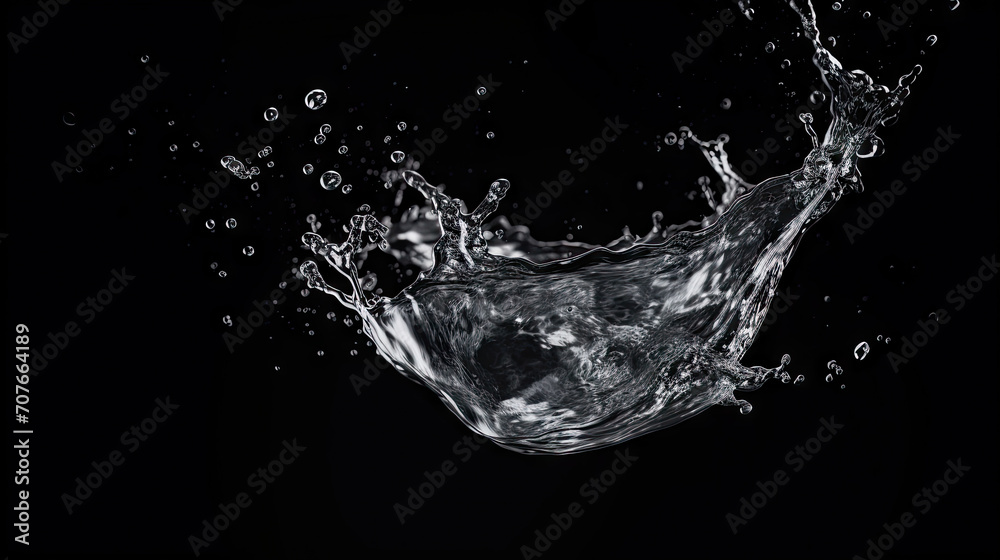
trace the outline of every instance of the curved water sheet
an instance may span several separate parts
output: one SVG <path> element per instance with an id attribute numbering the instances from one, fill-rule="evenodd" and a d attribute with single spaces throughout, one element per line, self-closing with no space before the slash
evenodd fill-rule
<path id="1" fill-rule="evenodd" d="M 857 161 L 882 151 L 875 128 L 895 117 L 920 67 L 903 76 L 894 89 L 875 84 L 862 70 L 847 71 L 821 44 L 811 4 L 791 1 L 815 52 L 813 59 L 831 96 L 831 124 L 821 139 L 811 127 L 812 115 L 801 114 L 814 145 L 798 169 L 755 185 L 746 184 L 730 167 L 723 147 L 726 138 L 705 142 L 683 128 L 679 140 L 696 145 L 726 184 L 724 194 L 709 198 L 716 211 L 702 221 L 665 228 L 658 223 L 643 237 L 626 236 L 603 248 L 573 243 L 541 243 L 513 227 L 501 241 L 495 237 L 496 220 L 484 228 L 484 220 L 497 209 L 510 184 L 501 178 L 492 184 L 485 199 L 471 212 L 463 212 L 463 201 L 448 196 L 413 170 L 388 174 L 400 188 L 418 188 L 432 209 L 433 227 L 416 217 L 409 223 L 385 224 L 371 214 L 354 216 L 347 241 L 337 244 L 311 232 L 302 241 L 351 284 L 345 292 L 325 282 L 315 261 L 300 266 L 311 287 L 329 293 L 361 316 L 364 332 L 399 372 L 431 389 L 471 429 L 505 447 L 525 453 L 563 454 L 600 448 L 681 422 L 716 404 L 736 405 L 746 414 L 752 407 L 733 392 L 755 390 L 771 377 L 789 381 L 786 355 L 777 368 L 748 367 L 739 362 L 759 330 L 783 270 L 807 227 L 825 214 L 847 189 L 861 189 Z M 375 247 L 427 265 L 416 281 L 392 299 L 373 295 L 358 276 L 357 264 Z M 397 248 L 403 239 L 409 240 L 409 249 Z"/>

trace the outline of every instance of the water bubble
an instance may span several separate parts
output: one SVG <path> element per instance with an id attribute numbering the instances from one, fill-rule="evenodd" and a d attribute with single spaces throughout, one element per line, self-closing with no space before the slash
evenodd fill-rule
<path id="1" fill-rule="evenodd" d="M 490 131 L 486 133 L 487 140 L 488 139 L 493 139 L 495 136 L 494 132 Z"/>
<path id="2" fill-rule="evenodd" d="M 788 59 L 784 59 L 780 64 L 780 65 L 782 69 L 786 69 L 790 67 L 791 63 Z"/>
<path id="3" fill-rule="evenodd" d="M 171 120 L 166 124 L 169 126 L 173 126 L 175 125 L 175 121 Z"/>
<path id="4" fill-rule="evenodd" d="M 192 147 L 195 148 L 201 147 L 200 146 L 200 142 L 196 141 L 192 143 Z"/>
<path id="5" fill-rule="evenodd" d="M 675 145 L 678 139 L 677 135 L 673 132 L 668 132 L 664 138 L 664 142 L 668 145 Z"/>
<path id="6" fill-rule="evenodd" d="M 345 317 L 343 321 L 343 322 L 345 325 L 345 326 L 349 327 L 353 325 L 353 320 L 349 317 Z"/>
<path id="7" fill-rule="evenodd" d="M 879 343 L 880 342 L 883 340 L 883 335 L 878 335 L 876 339 Z"/>
<path id="8" fill-rule="evenodd" d="M 310 292 L 308 288 L 302 288 L 304 289 L 300 290 L 300 294 L 302 297 L 306 297 L 308 296 Z"/>
<path id="9" fill-rule="evenodd" d="M 839 366 L 835 360 L 832 360 L 828 361 L 827 366 L 828 370 L 833 370 L 838 368 Z"/>
<path id="10" fill-rule="evenodd" d="M 252 256 L 253 255 L 255 251 L 253 247 L 248 245 L 248 246 L 244 247 L 243 251 L 244 255 L 248 256 Z"/>
<path id="11" fill-rule="evenodd" d="M 498 229 L 494 231 L 494 233 L 495 237 L 502 240 L 506 232 L 502 229 Z"/>
<path id="12" fill-rule="evenodd" d="M 210 219 L 208 219 L 205 223 L 206 228 L 210 230 L 214 228 L 216 224 L 215 224 L 214 220 Z"/>
<path id="13" fill-rule="evenodd" d="M 345 145 L 341 145 L 338 149 L 338 153 L 342 155 L 347 153 L 348 151 L 348 147 Z"/>
<path id="14" fill-rule="evenodd" d="M 834 378 L 833 375 L 833 374 L 828 373 L 825 378 L 825 380 L 827 383 L 832 382 Z"/>
<path id="15" fill-rule="evenodd" d="M 269 161 L 266 166 L 269 168 L 273 168 L 275 164 L 275 162 L 273 161 Z M 258 169 L 255 167 L 251 169 Z"/>
<path id="16" fill-rule="evenodd" d="M 306 222 L 311 224 L 315 222 L 317 218 L 316 218 L 315 214 L 308 214 L 306 218 Z"/>
<path id="17" fill-rule="evenodd" d="M 210 264 L 210 268 L 213 270 L 214 270 L 218 267 L 218 263 L 217 262 L 213 262 Z"/>
<path id="18" fill-rule="evenodd" d="M 399 131 L 403 131 L 407 128 L 407 124 L 406 123 L 401 121 L 397 124 L 397 128 Z"/>
<path id="19" fill-rule="evenodd" d="M 383 140 L 386 144 L 390 143 L 391 139 L 391 136 L 387 136 L 389 135 L 385 136 Z"/>
<path id="20" fill-rule="evenodd" d="M 336 314 L 333 312 L 329 312 L 326 314 L 326 318 L 329 320 L 336 320 Z"/>
<path id="21" fill-rule="evenodd" d="M 401 151 L 395 151 L 390 155 L 390 159 L 395 163 L 399 163 L 403 161 L 405 154 Z"/>
<path id="22" fill-rule="evenodd" d="M 344 194 L 349 194 L 352 190 L 353 188 L 351 184 L 344 184 L 341 189 Z"/>
<path id="23" fill-rule="evenodd" d="M 259 184 L 256 182 L 254 182 L 250 187 L 252 191 L 258 191 L 259 189 Z"/>
<path id="24" fill-rule="evenodd" d="M 825 93 L 818 91 L 814 91 L 810 96 L 810 103 L 813 105 L 819 105 L 825 101 L 826 97 Z"/>
<path id="25" fill-rule="evenodd" d="M 362 125 L 358 125 L 356 128 L 357 131 L 361 131 L 363 130 L 363 126 Z"/>
<path id="26" fill-rule="evenodd" d="M 890 337 L 886 337 L 885 339 L 885 343 L 887 344 L 891 342 L 891 338 Z"/>
<path id="27" fill-rule="evenodd" d="M 264 112 L 264 117 L 265 121 L 270 122 L 277 120 L 279 113 L 277 109 L 273 107 L 268 107 Z"/>
<path id="28" fill-rule="evenodd" d="M 958 0 L 952 0 L 954 2 L 953 3 L 949 8 L 952 12 L 960 6 L 960 1 Z"/>
<path id="29" fill-rule="evenodd" d="M 220 270 L 218 274 L 220 278 L 225 278 L 227 275 L 226 271 L 222 270 Z"/>
<path id="30" fill-rule="evenodd" d="M 857 345 L 854 350 L 854 354 L 855 358 L 859 360 L 863 360 L 868 354 L 870 350 L 870 345 L 866 342 L 863 341 Z"/>
<path id="31" fill-rule="evenodd" d="M 230 315 L 227 315 L 222 318 L 223 323 L 227 326 L 232 326 L 233 322 Z"/>
<path id="32" fill-rule="evenodd" d="M 311 164 L 305 164 L 302 169 L 303 174 L 308 175 L 309 175 L 313 172 L 314 168 Z"/>
<path id="33" fill-rule="evenodd" d="M 938 39 L 937 36 L 932 34 L 927 37 L 926 42 L 927 46 L 932 46 L 936 43 Z"/>
<path id="34" fill-rule="evenodd" d="M 179 147 L 175 144 L 171 144 L 168 149 L 172 152 L 176 152 L 178 148 Z"/>
<path id="35" fill-rule="evenodd" d="M 834 2 L 831 7 L 832 7 L 833 10 L 838 11 L 842 8 L 840 7 L 842 7 L 840 2 Z"/>
<path id="36" fill-rule="evenodd" d="M 486 88 L 481 86 L 476 91 L 477 94 L 481 96 L 482 96 L 486 95 L 487 91 L 487 89 Z"/>
<path id="37" fill-rule="evenodd" d="M 703 187 L 706 187 L 710 185 L 710 180 L 708 176 L 702 176 L 697 179 L 699 185 Z"/>
<path id="38" fill-rule="evenodd" d="M 744 401 L 740 406 L 740 413 L 744 415 L 745 415 L 749 414 L 752 410 L 752 405 L 748 402 Z"/>
<path id="39" fill-rule="evenodd" d="M 807 124 L 811 124 L 814 120 L 813 115 L 809 112 L 803 112 L 798 115 L 801 122 Z"/>
<path id="40" fill-rule="evenodd" d="M 729 98 L 725 98 L 721 101 L 720 106 L 723 110 L 727 110 L 731 107 L 732 103 L 730 99 Z"/>
<path id="41" fill-rule="evenodd" d="M 324 123 L 320 128 L 320 133 L 323 134 L 329 134 L 332 130 L 332 129 L 331 125 Z"/>
<path id="42" fill-rule="evenodd" d="M 837 42 L 835 37 L 830 35 L 827 39 L 827 40 L 831 47 L 836 47 Z"/>
<path id="43" fill-rule="evenodd" d="M 319 350 L 318 352 L 317 350 L 317 355 L 321 357 L 324 356 L 324 352 L 323 350 Z"/>
<path id="44" fill-rule="evenodd" d="M 871 13 L 870 11 L 866 11 L 862 14 L 862 18 L 867 20 L 868 19 L 871 17 Z"/>
<path id="45" fill-rule="evenodd" d="M 314 89 L 305 96 L 305 103 L 308 108 L 313 110 L 317 110 L 323 107 L 327 101 L 327 95 L 322 89 Z"/>
<path id="46" fill-rule="evenodd" d="M 371 211 L 371 209 L 370 205 L 366 204 L 362 204 L 357 210 L 358 213 L 367 213 Z"/>
<path id="47" fill-rule="evenodd" d="M 140 61 L 143 63 L 147 63 L 149 61 L 149 57 L 148 55 L 144 55 L 140 57 Z"/>
<path id="48" fill-rule="evenodd" d="M 135 128 L 132 128 L 128 129 L 128 134 L 134 136 L 137 132 Z"/>
<path id="49" fill-rule="evenodd" d="M 324 143 L 326 140 L 326 136 L 321 133 L 322 134 L 317 134 L 314 138 L 314 142 L 316 145 L 320 145 Z"/>
<path id="50" fill-rule="evenodd" d="M 358 351 L 356 349 L 352 349 L 350 352 L 351 357 L 352 356 L 356 356 L 358 355 Z"/>
<path id="51" fill-rule="evenodd" d="M 233 218 L 229 218 L 226 222 L 226 225 L 228 229 L 234 229 L 237 225 L 237 221 Z"/>
<path id="52" fill-rule="evenodd" d="M 333 190 L 340 186 L 342 179 L 341 175 L 337 172 L 332 170 L 323 173 L 320 182 L 322 187 L 327 190 Z"/>
<path id="53" fill-rule="evenodd" d="M 76 118 L 74 113 L 70 112 L 66 112 L 63 116 L 63 122 L 68 126 L 74 126 L 76 123 Z"/>
<path id="54" fill-rule="evenodd" d="M 795 379 L 793 383 L 797 385 L 801 384 L 805 379 L 804 375 L 799 374 Z"/>
<path id="55" fill-rule="evenodd" d="M 775 45 L 771 42 L 767 42 L 764 48 L 766 53 L 773 53 L 775 49 Z"/>

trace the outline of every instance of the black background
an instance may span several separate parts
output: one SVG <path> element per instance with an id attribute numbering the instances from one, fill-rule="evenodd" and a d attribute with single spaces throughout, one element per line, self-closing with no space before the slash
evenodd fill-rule
<path id="1" fill-rule="evenodd" d="M 789 352 L 792 374 L 807 376 L 801 386 L 772 383 L 750 395 L 752 414 L 718 406 L 681 425 L 619 445 L 639 458 L 594 504 L 582 503 L 580 486 L 612 465 L 614 448 L 565 457 L 528 457 L 486 443 L 403 525 L 392 508 L 454 454 L 453 446 L 471 433 L 428 392 L 389 370 L 357 393 L 350 381 L 375 354 L 332 299 L 290 290 L 270 321 L 231 354 L 223 341 L 223 316 L 246 317 L 308 253 L 298 245 L 309 213 L 322 216 L 324 234 L 339 241 L 343 222 L 365 201 L 381 207 L 390 197 L 365 170 L 387 166 L 391 149 L 409 152 L 437 126 L 449 134 L 420 171 L 455 195 L 476 202 L 497 176 L 513 185 L 500 211 L 507 214 L 571 164 L 566 153 L 600 134 L 605 118 L 617 116 L 630 127 L 531 227 L 537 238 L 608 242 L 625 226 L 644 234 L 655 209 L 676 223 L 705 214 L 704 202 L 687 196 L 710 170 L 696 150 L 664 146 L 661 135 L 687 124 L 705 138 L 727 132 L 734 164 L 773 136 L 782 149 L 749 179 L 755 182 L 794 169 L 810 145 L 801 129 L 786 141 L 774 123 L 803 103 L 818 78 L 794 18 L 781 3 L 759 4 L 752 23 L 741 15 L 680 73 L 671 56 L 732 2 L 648 3 L 586 1 L 553 31 L 544 14 L 558 4 L 469 3 L 465 8 L 411 2 L 347 65 L 341 49 L 385 2 L 261 6 L 244 3 L 220 17 L 210 2 L 70 2 L 16 53 L 8 49 L 4 208 L 5 314 L 12 355 L 14 324 L 26 323 L 38 350 L 96 294 L 123 265 L 136 278 L 31 381 L 31 547 L 10 544 L 11 553 L 192 555 L 187 538 L 240 492 L 250 492 L 254 502 L 202 553 L 211 556 L 326 557 L 347 552 L 379 557 L 414 551 L 513 558 L 575 500 L 586 512 L 542 556 L 851 558 L 911 506 L 911 495 L 943 476 L 947 461 L 959 458 L 972 469 L 888 553 L 897 557 L 988 556 L 996 551 L 997 284 L 990 282 L 896 373 L 886 357 L 936 308 L 954 309 L 945 296 L 996 252 L 996 8 L 929 0 L 885 40 L 876 23 L 891 18 L 889 3 L 849 2 L 837 13 L 824 1 L 817 7 L 821 34 L 838 38 L 833 54 L 888 86 L 917 61 L 925 67 L 896 125 L 883 131 L 886 155 L 861 163 L 867 191 L 844 198 L 803 240 L 780 285 L 799 298 L 757 339 L 744 364 L 773 366 Z M 262 168 L 259 196 L 236 178 L 189 224 L 177 209 L 221 169 L 218 160 L 264 126 L 263 109 L 284 104 L 296 117 L 275 141 L 274 169 Z M 70 515 L 60 498 L 112 451 L 125 449 L 118 438 L 167 396 L 181 407 Z M 734 536 L 725 518 L 780 468 L 791 480 Z M 117 125 L 75 172 L 58 181 L 51 167 L 106 116 Z M 122 122 L 110 103 L 141 82 L 144 55 L 170 75 Z M 909 189 L 852 244 L 843 229 L 896 178 Z M 798 473 L 783 458 L 832 416 L 845 427 Z M 247 476 L 277 457 L 284 440 L 307 448 L 260 496 L 247 486 Z M 912 184 L 901 167 L 949 126 L 962 137 Z M 502 84 L 457 131 L 442 120 L 445 108 L 468 97 L 488 74 Z M 350 195 L 319 189 L 318 174 L 334 164 L 356 188 Z M 7 4 L 6 30 L 16 32 L 39 7 L 30 1 Z M 308 111 L 301 99 L 313 87 L 331 96 L 324 110 Z M 822 382 L 830 358 L 846 369 L 834 383 Z M 334 127 L 325 146 L 310 143 L 324 121 Z M 851 356 L 862 339 L 874 347 L 864 362 Z M 345 158 L 334 151 L 342 138 L 352 150 Z M 305 178 L 299 168 L 308 161 L 318 172 Z M 220 226 L 230 216 L 240 223 L 232 232 Z"/>

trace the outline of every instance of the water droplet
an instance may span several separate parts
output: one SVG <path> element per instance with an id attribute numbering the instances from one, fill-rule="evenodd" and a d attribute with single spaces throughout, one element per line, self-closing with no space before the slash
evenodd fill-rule
<path id="1" fill-rule="evenodd" d="M 172 127 L 173 126 L 175 125 L 175 121 L 171 120 L 169 121 L 168 121 L 167 125 Z"/>
<path id="2" fill-rule="evenodd" d="M 320 128 L 320 133 L 323 134 L 329 134 L 332 130 L 332 129 L 331 125 L 327 124 L 324 123 Z"/>
<path id="3" fill-rule="evenodd" d="M 313 110 L 317 110 L 323 107 L 327 101 L 327 95 L 322 89 L 314 89 L 305 96 L 305 103 L 308 108 Z"/>
<path id="4" fill-rule="evenodd" d="M 205 223 L 206 228 L 210 230 L 214 228 L 216 224 L 215 224 L 214 220 L 210 219 L 208 219 Z"/>
<path id="5" fill-rule="evenodd" d="M 790 67 L 791 63 L 788 59 L 784 59 L 780 64 L 780 65 L 782 69 L 786 69 Z"/>
<path id="6" fill-rule="evenodd" d="M 363 126 L 362 125 L 358 125 L 356 128 L 357 131 L 361 131 L 363 130 Z"/>
<path id="7" fill-rule="evenodd" d="M 727 110 L 731 107 L 732 103 L 730 99 L 729 98 L 725 98 L 721 101 L 720 106 L 723 110 Z"/>
<path id="8" fill-rule="evenodd" d="M 349 194 L 352 190 L 353 188 L 351 184 L 344 184 L 341 189 L 344 194 Z"/>
<path id="9" fill-rule="evenodd" d="M 351 357 L 352 356 L 356 356 L 358 355 L 358 351 L 356 349 L 352 349 L 350 352 Z"/>
<path id="10" fill-rule="evenodd" d="M 397 128 L 399 131 L 403 131 L 406 129 L 407 125 L 406 123 L 401 121 L 397 124 Z"/>
<path id="11" fill-rule="evenodd" d="M 832 5 L 832 9 L 836 11 L 839 11 L 841 8 L 842 7 L 840 2 L 834 2 Z"/>
<path id="12" fill-rule="evenodd" d="M 335 171 L 328 171 L 322 174 L 320 182 L 322 187 L 327 190 L 333 190 L 340 186 L 342 179 L 341 175 Z"/>
<path id="13" fill-rule="evenodd" d="M 233 322 L 230 315 L 227 315 L 222 318 L 223 323 L 227 326 L 232 326 Z"/>
<path id="14" fill-rule="evenodd" d="M 793 383 L 793 384 L 798 385 L 804 382 L 805 378 L 804 375 L 799 374 L 795 379 Z"/>
<path id="15" fill-rule="evenodd" d="M 345 145 L 341 145 L 338 149 L 338 153 L 342 155 L 347 153 L 348 151 L 348 147 Z"/>
<path id="16" fill-rule="evenodd" d="M 807 124 L 811 124 L 814 120 L 813 115 L 809 112 L 803 112 L 798 115 L 801 122 Z"/>
<path id="17" fill-rule="evenodd" d="M 220 270 L 218 274 L 220 278 L 224 278 L 228 275 L 227 274 L 224 270 Z"/>
<path id="18" fill-rule="evenodd" d="M 147 55 L 143 55 L 140 57 L 140 61 L 143 63 L 147 63 L 149 60 L 149 56 Z"/>
<path id="19" fill-rule="evenodd" d="M 828 373 L 825 378 L 825 380 L 827 383 L 832 382 L 834 378 L 833 375 L 834 374 Z"/>
<path id="20" fill-rule="evenodd" d="M 405 154 L 401 151 L 393 151 L 390 157 L 393 162 L 394 163 L 398 163 L 402 162 L 405 156 Z"/>
<path id="21" fill-rule="evenodd" d="M 775 49 L 775 45 L 771 42 L 767 42 L 764 48 L 766 53 L 773 53 Z"/>
<path id="22" fill-rule="evenodd" d="M 825 302 L 829 303 L 831 300 L 830 296 L 824 296 L 824 302 Z"/>
<path id="23" fill-rule="evenodd" d="M 324 356 L 324 352 L 323 350 L 319 350 L 318 352 L 317 350 L 317 355 L 321 357 Z"/>
<path id="24" fill-rule="evenodd" d="M 830 35 L 827 39 L 827 40 L 831 47 L 836 47 L 837 42 L 835 37 Z"/>
<path id="25" fill-rule="evenodd" d="M 273 107 L 268 107 L 264 112 L 264 117 L 265 121 L 270 122 L 275 121 L 278 117 L 279 113 L 277 109 Z"/>
<path id="26" fill-rule="evenodd" d="M 890 337 L 886 337 L 885 339 L 885 343 L 887 344 L 891 342 L 891 338 Z"/>
<path id="27" fill-rule="evenodd" d="M 336 314 L 333 312 L 329 312 L 326 314 L 326 318 L 329 320 L 336 320 Z"/>
<path id="28" fill-rule="evenodd" d="M 248 246 L 244 247 L 243 251 L 244 255 L 248 256 L 252 256 L 253 255 L 255 251 L 253 247 L 248 245 Z"/>
<path id="29" fill-rule="evenodd" d="M 748 402 L 744 401 L 740 406 L 740 413 L 744 415 L 745 415 L 749 414 L 752 410 L 752 405 Z"/>
<path id="30" fill-rule="evenodd" d="M 953 2 L 954 3 L 950 6 L 950 10 L 953 11 L 956 9 L 960 6 L 960 1 L 958 0 L 952 0 Z"/>
<path id="31" fill-rule="evenodd" d="M 863 360 L 868 354 L 870 350 L 870 347 L 868 343 L 863 341 L 856 346 L 854 350 L 854 354 L 855 358 L 859 360 Z"/>
<path id="32" fill-rule="evenodd" d="M 300 294 L 302 297 L 306 297 L 308 296 L 310 292 L 308 288 L 302 288 L 304 289 L 300 290 Z"/>
<path id="33" fill-rule="evenodd" d="M 668 145 L 675 145 L 678 139 L 677 135 L 673 132 L 668 132 L 664 138 L 664 142 Z"/>
<path id="34" fill-rule="evenodd" d="M 320 145 L 324 143 L 326 140 L 326 136 L 322 134 L 317 134 L 314 138 L 314 142 L 316 145 Z"/>
<path id="35" fill-rule="evenodd" d="M 171 144 L 168 149 L 172 152 L 176 152 L 178 148 L 179 147 L 175 144 Z"/>
<path id="36" fill-rule="evenodd" d="M 842 390 L 846 388 L 846 385 L 844 384 L 843 383 L 840 387 Z"/>
<path id="37" fill-rule="evenodd" d="M 256 182 L 254 182 L 250 187 L 252 191 L 258 191 L 259 189 L 259 184 Z"/>
<path id="38" fill-rule="evenodd" d="M 200 142 L 196 141 L 192 143 L 192 147 L 195 148 L 201 147 L 200 146 Z"/>
<path id="39" fill-rule="evenodd" d="M 316 218 L 315 214 L 309 214 L 306 218 L 306 222 L 311 224 L 312 222 L 313 224 L 316 220 Z"/>
<path id="40" fill-rule="evenodd" d="M 311 164 L 305 164 L 302 169 L 303 174 L 308 175 L 309 175 L 313 172 L 314 168 Z"/>
<path id="41" fill-rule="evenodd" d="M 496 229 L 494 233 L 495 237 L 502 240 L 506 232 L 502 229 Z"/>
<path id="42" fill-rule="evenodd" d="M 234 229 L 237 225 L 237 221 L 233 218 L 229 218 L 226 222 L 226 225 L 228 229 Z"/>
<path id="43" fill-rule="evenodd" d="M 343 322 L 345 325 L 345 326 L 349 327 L 353 325 L 353 320 L 349 317 L 345 317 L 343 321 Z"/>
<path id="44" fill-rule="evenodd" d="M 481 86 L 476 91 L 477 94 L 481 96 L 486 95 L 487 91 L 487 89 L 486 88 Z"/>
<path id="45" fill-rule="evenodd" d="M 128 129 L 128 134 L 134 136 L 137 132 L 135 128 L 132 128 Z"/>
<path id="46" fill-rule="evenodd" d="M 815 106 L 818 106 L 826 100 L 826 96 L 825 93 L 818 91 L 814 91 L 810 96 L 810 103 Z"/>
<path id="47" fill-rule="evenodd" d="M 927 46 L 932 46 L 936 43 L 938 39 L 937 36 L 932 34 L 927 37 L 926 42 Z"/>
<path id="48" fill-rule="evenodd" d="M 74 126 L 76 123 L 76 117 L 74 113 L 70 112 L 66 112 L 63 116 L 63 122 L 68 126 Z"/>
<path id="49" fill-rule="evenodd" d="M 496 136 L 495 135 L 492 131 L 490 131 L 486 133 L 487 140 L 488 139 L 492 139 Z"/>
<path id="50" fill-rule="evenodd" d="M 870 11 L 866 11 L 862 14 L 862 18 L 867 20 L 868 19 L 871 17 L 871 13 Z"/>
<path id="51" fill-rule="evenodd" d="M 218 263 L 217 262 L 213 262 L 210 264 L 210 268 L 213 270 L 214 270 L 218 267 Z"/>
<path id="52" fill-rule="evenodd" d="M 383 140 L 386 144 L 390 143 L 391 139 L 391 136 L 387 136 L 389 135 L 385 136 Z"/>

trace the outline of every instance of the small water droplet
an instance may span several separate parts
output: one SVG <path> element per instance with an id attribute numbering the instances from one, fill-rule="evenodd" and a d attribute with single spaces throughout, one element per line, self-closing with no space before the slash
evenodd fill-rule
<path id="1" fill-rule="evenodd" d="M 175 144 L 171 144 L 168 149 L 172 152 L 176 152 L 178 148 L 179 147 Z"/>
<path id="2" fill-rule="evenodd" d="M 862 13 L 862 18 L 866 20 L 870 18 L 871 17 L 871 13 L 870 11 L 866 11 Z"/>
<path id="3" fill-rule="evenodd" d="M 335 171 L 327 171 L 322 174 L 320 182 L 322 187 L 327 190 L 333 190 L 340 186 L 342 179 L 341 175 Z"/>
<path id="4" fill-rule="evenodd" d="M 192 147 L 195 148 L 201 147 L 200 146 L 200 142 L 196 141 L 192 143 Z"/>
<path id="5" fill-rule="evenodd" d="M 259 189 L 259 184 L 256 182 L 254 182 L 250 187 L 252 191 L 258 191 Z"/>
<path id="6" fill-rule="evenodd" d="M 891 338 L 890 337 L 886 337 L 885 339 L 885 343 L 887 344 L 891 342 Z"/>
<path id="7" fill-rule="evenodd" d="M 344 184 L 341 189 L 344 194 L 349 194 L 352 190 L 353 188 L 351 184 Z"/>
<path id="8" fill-rule="evenodd" d="M 312 110 L 317 110 L 323 107 L 327 101 L 327 95 L 322 89 L 313 89 L 305 97 L 305 103 L 308 108 Z"/>
<path id="9" fill-rule="evenodd" d="M 389 135 L 385 136 L 383 140 L 386 144 L 390 143 L 391 139 L 391 136 L 387 136 Z"/>
<path id="10" fill-rule="evenodd" d="M 765 52 L 769 53 L 773 53 L 775 49 L 775 45 L 771 42 L 767 42 L 764 48 Z"/>
<path id="11" fill-rule="evenodd" d="M 405 154 L 401 151 L 393 151 L 390 157 L 393 163 L 398 163 L 402 162 L 405 156 Z"/>
<path id="12" fill-rule="evenodd" d="M 356 356 L 358 355 L 358 351 L 356 349 L 352 349 L 350 352 L 351 357 L 352 356 Z"/>
<path id="13" fill-rule="evenodd" d="M 323 350 L 319 350 L 318 352 L 317 350 L 317 355 L 321 357 L 324 356 L 324 352 Z"/>
<path id="14" fill-rule="evenodd" d="M 253 255 L 255 251 L 253 247 L 248 245 L 248 246 L 244 247 L 243 251 L 244 255 L 248 256 L 252 256 Z"/>
<path id="15" fill-rule="evenodd" d="M 832 373 L 828 373 L 825 378 L 825 380 L 827 383 L 832 382 L 834 378 Z"/>
<path id="16" fill-rule="evenodd" d="M 725 98 L 721 101 L 720 106 L 723 110 L 727 110 L 731 107 L 732 103 L 730 99 L 729 98 Z"/>
<path id="17" fill-rule="evenodd" d="M 855 358 L 859 360 L 863 360 L 868 354 L 870 350 L 870 345 L 866 342 L 863 341 L 857 345 L 854 350 L 854 354 Z"/>
<path id="18" fill-rule="evenodd" d="M 314 168 L 311 164 L 305 164 L 302 169 L 303 174 L 308 175 L 309 175 L 313 172 Z"/>
<path id="19" fill-rule="evenodd" d="M 226 222 L 226 225 L 228 229 L 234 229 L 237 225 L 237 221 L 233 218 L 229 218 Z"/>
<path id="20" fill-rule="evenodd" d="M 744 401 L 740 406 L 740 413 L 744 415 L 751 413 L 752 409 L 752 405 L 748 402 Z"/>
<path id="21" fill-rule="evenodd" d="M 782 69 L 786 69 L 790 67 L 791 63 L 788 59 L 784 59 L 780 64 L 780 65 Z"/>
<path id="22" fill-rule="evenodd" d="M 488 139 L 493 139 L 495 136 L 494 132 L 490 131 L 486 133 L 487 140 Z"/>
<path id="23" fill-rule="evenodd" d="M 361 131 L 363 130 L 363 126 L 362 125 L 358 125 L 356 128 L 357 131 Z"/>
<path id="24" fill-rule="evenodd" d="M 486 94 L 487 93 L 487 89 L 486 88 L 481 86 L 476 91 L 478 95 L 482 96 Z"/>
<path id="25" fill-rule="evenodd" d="M 804 375 L 799 374 L 795 379 L 793 383 L 793 384 L 798 385 L 804 382 L 805 378 Z"/>
<path id="26" fill-rule="evenodd" d="M 149 56 L 147 55 L 143 55 L 140 57 L 140 61 L 143 63 L 147 63 L 149 60 Z"/>
<path id="27" fill-rule="evenodd" d="M 210 219 L 208 219 L 205 223 L 206 228 L 210 230 L 214 228 L 216 224 L 215 224 L 214 220 Z"/>
<path id="28" fill-rule="evenodd" d="M 341 145 L 338 149 L 338 153 L 342 155 L 347 153 L 348 151 L 348 147 L 345 145 Z"/>
<path id="29" fill-rule="evenodd" d="M 397 124 L 397 128 L 399 131 L 403 131 L 407 128 L 407 124 L 406 123 L 401 121 Z"/>
<path id="30" fill-rule="evenodd" d="M 938 39 L 937 36 L 932 34 L 927 37 L 926 42 L 927 46 L 931 46 L 935 45 Z"/>
<path id="31" fill-rule="evenodd" d="M 952 0 L 953 2 L 954 3 L 950 6 L 950 10 L 953 11 L 956 9 L 960 6 L 960 1 L 958 0 Z"/>
<path id="32" fill-rule="evenodd" d="M 213 262 L 210 264 L 210 268 L 213 270 L 214 270 L 218 267 L 218 263 L 217 262 Z"/>
<path id="33" fill-rule="evenodd" d="M 676 144 L 678 139 L 677 135 L 673 132 L 668 132 L 664 138 L 664 142 L 668 145 L 672 145 Z"/>
<path id="34" fill-rule="evenodd" d="M 817 106 L 824 102 L 826 98 L 825 93 L 818 91 L 814 91 L 810 96 L 810 101 L 811 105 Z"/>
<path id="35" fill-rule="evenodd" d="M 171 120 L 169 121 L 168 121 L 167 125 L 172 127 L 173 126 L 175 125 L 175 121 Z"/>
<path id="36" fill-rule="evenodd" d="M 135 128 L 132 128 L 128 129 L 128 134 L 134 136 L 137 132 Z"/>
<path id="37" fill-rule="evenodd" d="M 827 39 L 827 40 L 831 47 L 836 47 L 837 42 L 835 37 L 830 35 Z"/>
<path id="38" fill-rule="evenodd" d="M 836 11 L 839 11 L 841 8 L 842 7 L 840 2 L 834 2 L 832 5 L 832 9 Z"/>
<path id="39" fill-rule="evenodd" d="M 227 315 L 222 318 L 223 323 L 227 326 L 232 326 L 233 322 L 230 315 Z"/>
<path id="40" fill-rule="evenodd" d="M 264 112 L 264 117 L 265 121 L 270 122 L 277 120 L 279 114 L 277 109 L 273 107 L 268 107 Z"/>
<path id="41" fill-rule="evenodd" d="M 322 134 L 317 134 L 314 138 L 314 142 L 316 145 L 320 145 L 324 143 L 326 140 L 326 136 Z"/>
<path id="42" fill-rule="evenodd" d="M 76 123 L 76 117 L 74 113 L 70 112 L 66 112 L 63 116 L 63 122 L 68 126 L 74 126 Z"/>
<path id="43" fill-rule="evenodd" d="M 228 275 L 227 274 L 224 270 L 220 270 L 218 274 L 220 278 L 224 278 Z"/>
<path id="44" fill-rule="evenodd" d="M 323 134 L 329 134 L 332 130 L 332 129 L 331 125 L 325 123 L 321 125 L 320 129 L 320 133 Z"/>

